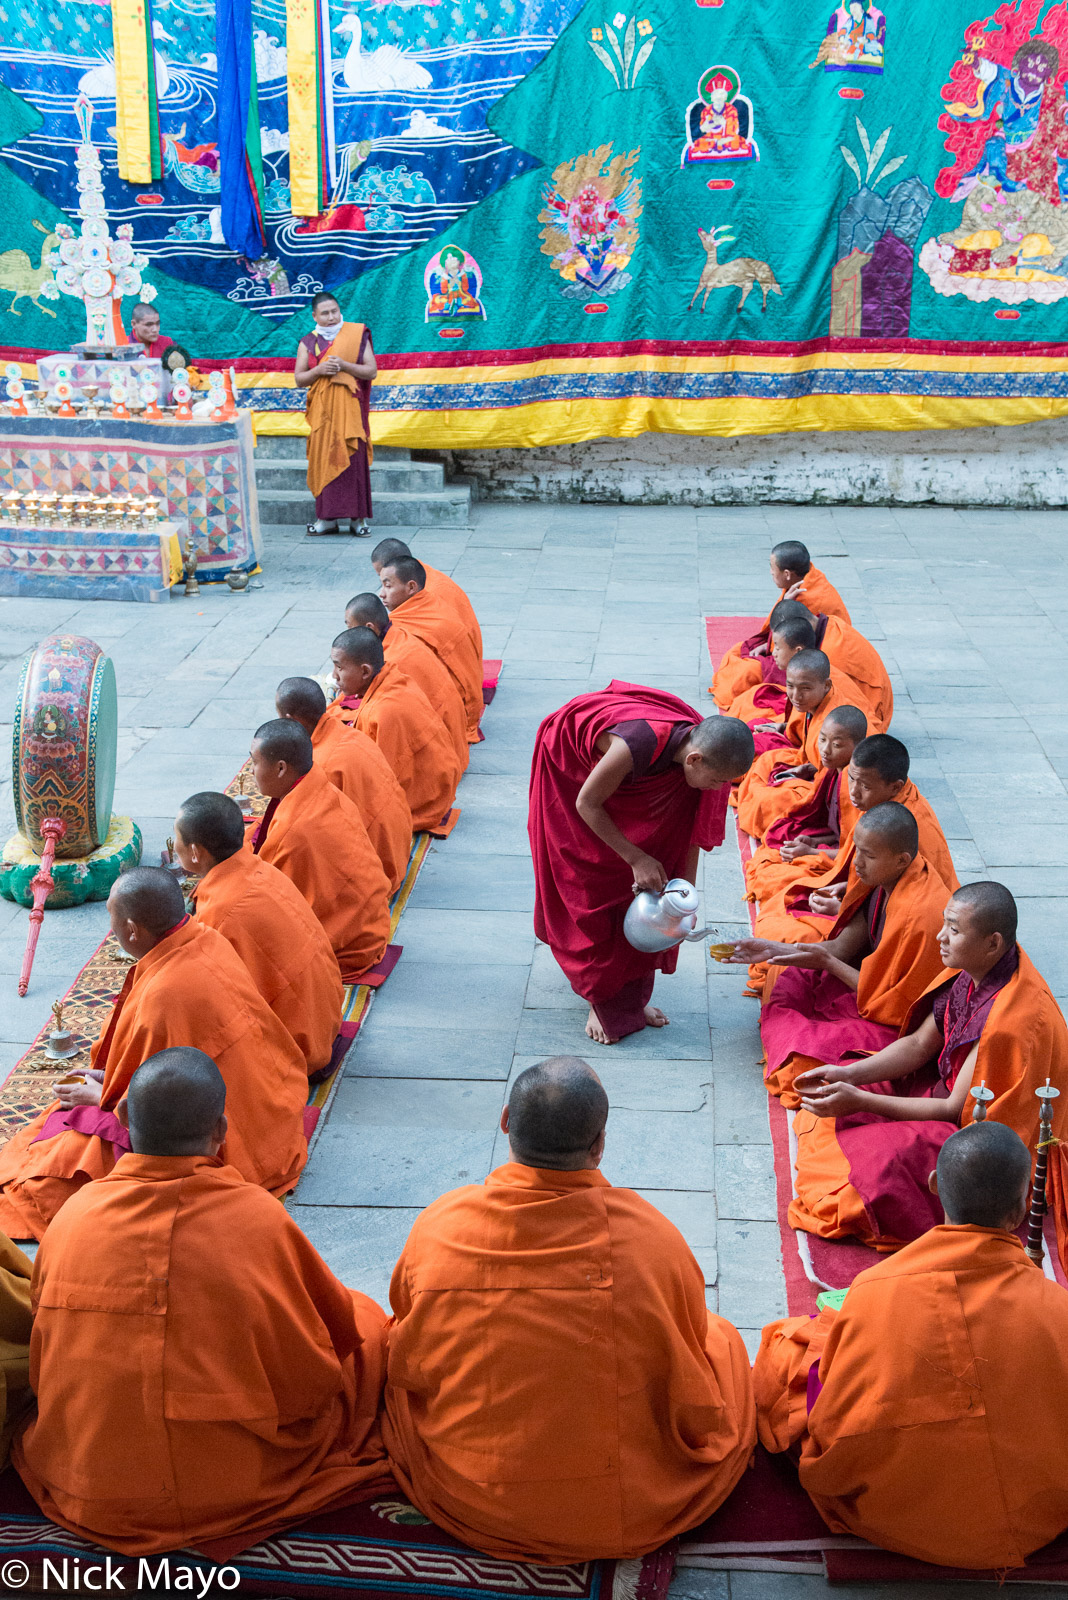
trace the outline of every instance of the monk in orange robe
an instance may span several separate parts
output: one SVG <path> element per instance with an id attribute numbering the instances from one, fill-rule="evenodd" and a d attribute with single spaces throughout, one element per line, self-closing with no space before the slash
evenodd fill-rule
<path id="1" fill-rule="evenodd" d="M 11 1441 L 17 1427 L 35 1401 L 30 1382 L 30 1339 L 33 1316 L 31 1302 L 31 1280 L 33 1264 L 20 1248 L 0 1233 L 0 1470 L 7 1465 Z"/>
<path id="2" fill-rule="evenodd" d="M 773 610 L 769 619 L 770 653 L 762 658 L 762 679 L 759 685 L 745 690 L 727 707 L 729 714 L 747 717 L 746 707 L 752 702 L 770 719 L 783 713 L 786 705 L 783 664 L 774 648 L 774 638 L 784 625 L 805 622 L 813 632 L 812 644 L 826 653 L 833 670 L 852 679 L 862 692 L 876 732 L 889 726 L 893 711 L 893 690 L 888 673 L 875 647 L 852 625 L 838 617 L 818 616 L 797 601 L 783 600 Z M 799 634 L 798 641 L 808 645 L 808 638 Z"/>
<path id="3" fill-rule="evenodd" d="M 755 930 L 760 937 L 795 943 L 824 938 L 840 911 L 853 866 L 853 830 L 843 828 L 837 855 L 799 856 L 784 868 L 784 880 L 761 902 Z M 896 799 L 914 815 L 919 830 L 920 854 L 932 865 L 949 889 L 956 888 L 958 881 L 949 847 L 932 807 L 909 779 L 909 755 L 904 743 L 890 735 L 872 735 L 857 744 L 847 770 L 850 804 L 855 815 Z"/>
<path id="4" fill-rule="evenodd" d="M 1049 1079 L 1062 1095 L 1054 1104 L 1054 1137 L 1065 1137 L 1068 1099 L 1068 1030 L 1057 1002 L 1016 941 L 1016 905 L 1009 891 L 999 884 L 981 882 L 964 886 L 949 898 L 937 942 L 943 968 L 903 1020 L 899 1037 L 860 1061 L 825 1055 L 794 1081 L 801 1107 L 794 1120 L 798 1144 L 795 1198 L 789 1215 L 793 1226 L 831 1238 L 854 1235 L 880 1249 L 892 1249 L 938 1222 L 926 1185 L 941 1146 L 957 1126 L 975 1118 L 975 1088 L 983 1086 L 986 1118 L 1008 1124 L 1033 1149 L 1038 1134 L 1039 1102 L 1034 1092 Z"/>
<path id="5" fill-rule="evenodd" d="M 467 737 L 469 745 L 480 741 L 479 724 L 484 706 L 482 694 L 483 668 L 481 653 L 475 650 L 469 631 L 459 620 L 452 606 L 426 591 L 426 571 L 420 562 L 411 557 L 382 565 L 380 596 L 390 615 L 429 646 L 447 668 L 459 692 L 465 708 Z"/>
<path id="6" fill-rule="evenodd" d="M 435 830 L 444 822 L 454 802 L 461 771 L 455 747 L 423 692 L 398 666 L 385 662 L 382 644 L 369 629 L 348 629 L 335 639 L 330 653 L 340 696 L 359 700 L 354 727 L 374 740 L 394 772 L 408 800 L 415 830 Z"/>
<path id="7" fill-rule="evenodd" d="M 326 291 L 313 296 L 312 312 L 317 327 L 299 342 L 294 371 L 295 386 L 308 390 L 306 409 L 307 426 L 308 486 L 316 501 L 317 522 L 306 526 L 310 534 L 337 534 L 339 517 L 350 517 L 350 532 L 362 536 L 369 534 L 368 520 L 372 514 L 370 467 L 373 457 L 370 435 L 370 393 L 378 369 L 367 326 L 345 321 L 335 297 Z"/>
<path id="8" fill-rule="evenodd" d="M 473 606 L 464 589 L 449 576 L 424 561 L 422 561 L 426 577 L 426 589 L 432 598 L 450 606 L 470 636 L 473 648 L 479 657 L 483 657 L 483 642 L 480 626 Z M 395 538 L 386 538 L 377 544 L 371 554 L 372 564 L 380 577 L 384 565 L 395 559 L 410 559 L 413 551 L 402 541 Z"/>
<path id="9" fill-rule="evenodd" d="M 803 777 L 789 781 L 798 791 L 788 810 L 769 827 L 762 842 L 744 864 L 747 900 L 761 901 L 796 875 L 795 861 L 824 851 L 837 853 L 844 835 L 851 832 L 858 815 L 849 797 L 848 769 L 857 746 L 866 736 L 867 718 L 858 707 L 837 707 L 825 717 L 817 739 L 818 764 L 814 769 L 803 768 Z"/>
<path id="10" fill-rule="evenodd" d="M 818 763 L 818 734 L 827 715 L 840 706 L 853 706 L 863 711 L 871 725 L 867 704 L 857 685 L 836 672 L 833 676 L 825 654 L 815 650 L 800 650 L 792 657 L 787 668 L 787 693 L 792 708 L 784 725 L 770 724 L 754 729 L 754 742 L 758 753 L 752 767 L 738 786 L 736 798 L 739 828 L 759 840 L 775 820 L 786 812 L 797 795 L 797 790 L 782 790 L 783 781 L 797 778 Z M 769 743 L 768 732 L 775 742 Z"/>
<path id="11" fill-rule="evenodd" d="M 451 674 L 433 650 L 399 620 L 394 621 L 377 595 L 367 593 L 354 596 L 346 606 L 345 629 L 368 627 L 381 641 L 386 662 L 394 664 L 421 689 L 444 725 L 456 749 L 462 772 L 466 771 L 470 757 L 464 704 Z"/>
<path id="12" fill-rule="evenodd" d="M 609 1102 L 596 1074 L 576 1058 L 556 1058 L 518 1074 L 500 1123 L 509 1140 L 509 1160 L 484 1181 L 439 1197 L 418 1217 L 393 1274 L 384 1436 L 394 1474 L 415 1505 L 454 1536 L 484 1553 L 549 1563 L 638 1557 L 700 1522 L 721 1503 L 746 1469 L 755 1434 L 748 1362 L 737 1330 L 706 1309 L 702 1271 L 676 1228 L 635 1192 L 611 1187 L 599 1171 Z"/>
<path id="13" fill-rule="evenodd" d="M 412 850 L 413 826 L 408 800 L 385 756 L 372 738 L 354 727 L 358 706 L 347 707 L 341 697 L 328 709 L 322 689 L 313 678 L 287 678 L 280 683 L 276 694 L 277 715 L 300 723 L 311 737 L 314 761 L 330 781 L 357 807 L 372 845 L 386 873 L 391 896 L 395 894 L 407 872 Z"/>
<path id="14" fill-rule="evenodd" d="M 227 1086 L 211 1059 L 194 1048 L 172 1048 L 150 1057 L 133 1076 L 120 1111 L 131 1146 L 110 1173 L 73 1196 L 49 1231 L 35 1262 L 31 1363 L 39 1407 L 16 1446 L 17 1471 L 46 1516 L 83 1538 L 133 1556 L 228 1539 L 242 1549 L 288 1526 L 392 1488 L 377 1416 L 385 1370 L 385 1315 L 373 1301 L 338 1282 L 285 1209 L 219 1157 L 227 1135 Z"/>
<path id="15" fill-rule="evenodd" d="M 825 941 L 798 944 L 750 938 L 737 944 L 734 960 L 772 964 L 761 1016 L 761 1035 L 767 1060 L 766 1087 L 789 1107 L 800 1103 L 794 1079 L 815 1064 L 848 1060 L 857 1053 L 878 1050 L 895 1038 L 912 1007 L 942 968 L 937 940 L 949 891 L 935 869 L 921 857 L 916 818 L 899 802 L 889 802 L 864 812 L 855 826 L 853 872 L 840 915 Z"/>
<path id="16" fill-rule="evenodd" d="M 174 827 L 175 852 L 187 875 L 197 880 L 194 911 L 199 922 L 223 935 L 241 957 L 257 989 L 302 1053 L 309 1076 L 328 1066 L 341 1022 L 344 994 L 339 967 L 325 931 L 295 884 L 275 867 L 244 849 L 245 822 L 238 804 L 223 793 L 203 792 L 190 797 L 182 806 Z"/>
<path id="17" fill-rule="evenodd" d="M 1068 1477 L 1063 1470 L 1064 1395 L 1068 1390 L 1068 1295 L 1027 1258 L 1016 1233 L 1027 1212 L 1032 1157 L 1011 1128 L 987 1120 L 951 1134 L 936 1160 L 940 1222 L 905 1249 L 856 1276 L 839 1311 L 825 1310 L 818 1319 L 791 1318 L 766 1327 L 754 1369 L 760 1439 L 770 1451 L 800 1450 L 800 1479 L 829 1528 L 922 1561 L 967 1569 L 1018 1569 L 1030 1553 L 1057 1537 L 1068 1523 Z"/>
<path id="18" fill-rule="evenodd" d="M 822 571 L 813 565 L 806 546 L 799 541 L 783 541 L 773 547 L 769 559 L 772 580 L 783 599 L 798 600 L 815 615 L 837 616 L 850 623 L 850 615 L 841 597 Z M 762 682 L 763 660 L 769 653 L 770 614 L 757 633 L 741 641 L 726 652 L 717 669 L 713 683 L 713 693 L 721 710 L 726 710 L 738 695 Z"/>
<path id="19" fill-rule="evenodd" d="M 247 842 L 253 852 L 285 873 L 300 891 L 327 933 L 345 983 L 355 983 L 381 960 L 388 944 L 390 927 L 389 888 L 383 867 L 367 836 L 359 811 L 314 763 L 310 736 L 300 724 L 286 718 L 263 724 L 255 733 L 251 749 L 253 774 L 261 793 L 270 801 L 261 821 L 251 830 Z"/>
<path id="20" fill-rule="evenodd" d="M 295 1185 L 308 1156 L 302 1118 L 308 1090 L 305 1060 L 286 1029 L 257 992 L 244 962 L 221 934 L 186 915 L 181 889 L 173 877 L 161 868 L 136 868 L 121 875 L 107 899 L 111 930 L 123 950 L 135 960 L 102 1033 L 91 1049 L 91 1069 L 56 1082 L 57 1099 L 0 1151 L 0 1225 L 11 1237 L 41 1237 L 64 1203 L 85 1184 L 108 1174 L 130 1143 L 115 1113 L 137 1068 L 153 1053 L 195 1039 L 212 1055 L 226 1083 L 231 1113 L 224 1158 L 248 1181 L 280 1195 Z"/>

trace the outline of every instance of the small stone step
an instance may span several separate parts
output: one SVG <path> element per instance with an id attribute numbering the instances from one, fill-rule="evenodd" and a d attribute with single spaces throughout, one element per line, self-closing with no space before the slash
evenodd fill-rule
<path id="1" fill-rule="evenodd" d="M 373 492 L 373 519 L 375 526 L 407 525 L 412 526 L 465 526 L 469 518 L 470 492 L 466 486 L 456 486 L 449 484 L 433 493 L 402 491 Z M 284 491 L 260 490 L 258 495 L 261 525 L 306 526 L 314 517 L 314 502 L 306 492 L 300 499 Z"/>
<path id="2" fill-rule="evenodd" d="M 296 458 L 303 460 L 306 456 L 306 437 L 297 435 L 272 435 L 264 434 L 257 441 L 254 454 L 257 465 L 271 458 L 290 461 Z M 410 451 L 406 448 L 374 445 L 375 460 L 390 461 L 410 460 Z"/>
<path id="3" fill-rule="evenodd" d="M 387 459 L 381 463 L 376 457 L 370 469 L 372 493 L 409 491 L 415 493 L 439 493 L 444 486 L 444 470 L 440 464 Z M 306 466 L 303 461 L 270 459 L 266 461 L 257 460 L 254 468 L 259 491 L 286 492 L 296 495 L 306 492 Z"/>

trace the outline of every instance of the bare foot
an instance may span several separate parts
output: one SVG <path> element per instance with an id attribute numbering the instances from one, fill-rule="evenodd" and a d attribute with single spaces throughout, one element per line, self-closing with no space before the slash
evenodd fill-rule
<path id="1" fill-rule="evenodd" d="M 596 1014 L 595 1009 L 591 1006 L 585 1029 L 587 1036 L 595 1042 L 605 1045 L 611 1045 L 618 1041 L 609 1037 Z"/>
<path id="2" fill-rule="evenodd" d="M 664 1012 L 657 1007 L 649 1005 L 644 1008 L 644 1013 L 647 1025 L 652 1027 L 659 1028 L 669 1025 L 669 1019 Z"/>

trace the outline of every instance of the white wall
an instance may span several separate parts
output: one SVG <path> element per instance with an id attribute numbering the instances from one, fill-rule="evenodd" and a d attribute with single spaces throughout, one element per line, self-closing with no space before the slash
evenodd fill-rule
<path id="1" fill-rule="evenodd" d="M 807 503 L 928 503 L 1028 507 L 1068 505 L 1068 418 L 1021 426 L 953 431 L 783 434 L 729 438 L 653 434 L 533 449 L 465 450 L 445 453 L 453 471 L 468 476 L 477 495 L 485 499 L 686 504 L 782 502 Z"/>

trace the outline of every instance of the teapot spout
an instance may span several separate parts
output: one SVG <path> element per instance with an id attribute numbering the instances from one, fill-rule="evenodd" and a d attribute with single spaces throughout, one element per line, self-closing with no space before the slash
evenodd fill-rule
<path id="1" fill-rule="evenodd" d="M 712 924 L 684 935 L 684 942 L 696 942 L 718 931 Z"/>

